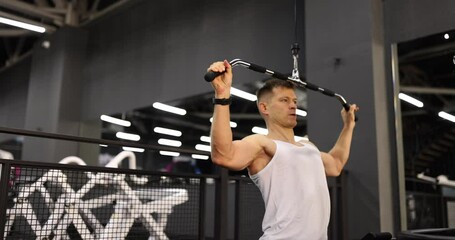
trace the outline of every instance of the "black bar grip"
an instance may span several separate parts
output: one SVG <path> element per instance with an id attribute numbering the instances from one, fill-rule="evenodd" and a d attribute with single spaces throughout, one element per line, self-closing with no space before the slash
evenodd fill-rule
<path id="1" fill-rule="evenodd" d="M 274 72 L 272 76 L 279 79 L 284 80 L 288 80 L 288 76 L 284 74 L 278 72 Z"/>
<path id="2" fill-rule="evenodd" d="M 335 96 L 335 92 L 332 91 L 327 89 L 322 89 L 321 93 L 328 96 L 334 97 Z"/>
<path id="3" fill-rule="evenodd" d="M 306 81 L 305 87 L 311 90 L 318 91 L 319 91 L 319 87 L 311 83 L 307 82 Z"/>
<path id="4" fill-rule="evenodd" d="M 204 76 L 205 81 L 210 82 L 212 82 L 215 78 L 224 73 L 225 72 L 218 72 L 208 71 Z"/>
<path id="5" fill-rule="evenodd" d="M 266 73 L 267 69 L 261 66 L 254 64 L 250 63 L 250 66 L 248 68 L 254 71 L 262 73 Z"/>
<path id="6" fill-rule="evenodd" d="M 343 105 L 344 109 L 347 111 L 351 110 L 350 109 L 350 104 L 346 103 L 344 104 Z M 356 115 L 355 117 L 355 121 L 357 122 L 358 121 L 358 117 Z"/>

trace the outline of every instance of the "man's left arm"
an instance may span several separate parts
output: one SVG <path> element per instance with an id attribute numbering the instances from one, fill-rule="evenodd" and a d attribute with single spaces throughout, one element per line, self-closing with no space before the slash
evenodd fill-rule
<path id="1" fill-rule="evenodd" d="M 321 151 L 321 158 L 322 158 L 325 170 L 327 176 L 339 176 L 342 170 L 347 162 L 349 158 L 350 150 L 354 128 L 355 128 L 355 113 L 359 108 L 354 104 L 350 106 L 349 111 L 342 110 L 341 113 L 343 120 L 344 125 L 338 138 L 333 148 L 327 153 Z"/>

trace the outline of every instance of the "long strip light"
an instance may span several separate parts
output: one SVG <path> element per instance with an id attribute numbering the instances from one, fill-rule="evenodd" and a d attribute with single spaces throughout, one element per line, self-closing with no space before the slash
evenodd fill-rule
<path id="1" fill-rule="evenodd" d="M 309 141 L 309 138 L 308 137 L 294 136 L 294 140 L 297 142 L 301 141 L 302 140 Z"/>
<path id="2" fill-rule="evenodd" d="M 118 125 L 126 127 L 130 127 L 131 126 L 131 122 L 129 121 L 116 118 L 106 115 L 101 115 L 100 118 L 103 121 Z"/>
<path id="3" fill-rule="evenodd" d="M 236 128 L 237 127 L 237 123 L 235 122 L 230 121 L 230 127 L 232 128 Z M 213 121 L 213 117 L 211 117 L 210 120 L 211 124 Z"/>
<path id="4" fill-rule="evenodd" d="M 47 30 L 43 27 L 30 24 L 14 20 L 2 17 L 0 17 L 0 23 L 2 23 L 13 26 L 36 32 L 43 33 Z"/>
<path id="5" fill-rule="evenodd" d="M 307 116 L 307 112 L 303 110 L 299 109 L 296 109 L 296 115 L 303 116 L 301 117 L 306 117 Z"/>
<path id="6" fill-rule="evenodd" d="M 252 132 L 258 134 L 267 135 L 268 133 L 268 129 L 260 127 L 255 126 L 255 127 L 252 128 Z M 304 140 L 308 141 L 309 140 L 308 137 L 306 137 L 294 136 L 294 140 L 298 142 L 299 141 Z"/>
<path id="7" fill-rule="evenodd" d="M 173 156 L 175 157 L 180 156 L 180 153 L 176 152 L 168 151 L 159 151 L 160 154 L 166 156 Z"/>
<path id="8" fill-rule="evenodd" d="M 158 140 L 158 144 L 163 145 L 176 147 L 180 147 L 182 144 L 182 142 L 181 141 L 166 139 L 162 138 Z"/>
<path id="9" fill-rule="evenodd" d="M 265 128 L 255 126 L 252 128 L 252 132 L 258 134 L 266 135 L 268 134 L 268 130 Z"/>
<path id="10" fill-rule="evenodd" d="M 421 101 L 410 96 L 403 93 L 399 93 L 398 97 L 402 100 L 407 102 L 417 107 L 422 108 L 424 105 L 422 101 L 421 103 Z"/>
<path id="11" fill-rule="evenodd" d="M 193 154 L 191 155 L 193 159 L 208 160 L 209 158 L 209 156 L 205 155 Z"/>
<path id="12" fill-rule="evenodd" d="M 157 109 L 180 115 L 186 115 L 186 110 L 181 108 L 179 108 L 165 104 L 158 102 L 154 102 L 152 106 Z"/>
<path id="13" fill-rule="evenodd" d="M 200 139 L 201 141 L 209 143 L 211 142 L 211 138 L 208 136 L 201 136 Z"/>
<path id="14" fill-rule="evenodd" d="M 146 150 L 142 148 L 128 147 L 122 147 L 122 149 L 126 151 L 139 152 L 143 152 Z"/>
<path id="15" fill-rule="evenodd" d="M 257 99 L 256 95 L 249 93 L 233 87 L 231 87 L 231 94 L 238 97 L 251 101 L 256 101 Z"/>
<path id="16" fill-rule="evenodd" d="M 116 135 L 117 138 L 128 140 L 134 141 L 138 141 L 140 140 L 140 136 L 136 134 L 127 133 L 123 132 L 117 132 Z"/>
<path id="17" fill-rule="evenodd" d="M 442 111 L 441 110 L 438 114 L 439 117 L 443 118 L 452 122 L 455 122 L 455 116 L 446 112 Z"/>
<path id="18" fill-rule="evenodd" d="M 156 127 L 153 129 L 155 133 L 157 133 L 173 136 L 178 137 L 182 136 L 182 132 L 177 130 L 170 129 L 161 127 Z"/>
<path id="19" fill-rule="evenodd" d="M 195 150 L 196 149 L 200 151 L 205 151 L 209 152 L 211 151 L 211 147 L 208 145 L 198 144 L 195 146 Z"/>

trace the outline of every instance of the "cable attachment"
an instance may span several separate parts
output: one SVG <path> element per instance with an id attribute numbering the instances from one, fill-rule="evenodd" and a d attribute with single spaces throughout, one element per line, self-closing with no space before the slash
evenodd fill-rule
<path id="1" fill-rule="evenodd" d="M 300 81 L 300 77 L 298 69 L 298 53 L 300 49 L 298 43 L 294 43 L 293 45 L 292 43 L 291 50 L 293 58 L 294 66 L 292 72 L 292 76 L 290 77 L 294 80 L 296 80 Z"/>

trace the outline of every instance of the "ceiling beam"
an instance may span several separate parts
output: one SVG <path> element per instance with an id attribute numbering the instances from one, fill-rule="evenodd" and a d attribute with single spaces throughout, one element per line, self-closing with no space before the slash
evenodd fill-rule
<path id="1" fill-rule="evenodd" d="M 90 11 L 91 14 L 96 12 L 98 8 L 100 1 L 101 0 L 94 0 L 94 2 L 92 4 Z"/>
<path id="2" fill-rule="evenodd" d="M 445 147 L 443 147 L 438 144 L 433 142 L 429 147 L 433 149 L 438 151 L 443 152 L 447 151 L 447 148 Z"/>
<path id="3" fill-rule="evenodd" d="M 25 39 L 24 37 L 20 37 L 15 48 L 15 50 L 9 61 L 11 61 L 15 62 L 19 57 L 23 49 L 25 41 Z"/>
<path id="4" fill-rule="evenodd" d="M 455 95 L 455 89 L 451 88 L 438 88 L 426 87 L 406 86 L 400 86 L 400 90 L 404 92 L 418 93 L 423 94 L 438 94 L 451 95 Z"/>
<path id="5" fill-rule="evenodd" d="M 449 148 L 453 147 L 454 144 L 451 142 L 441 138 L 440 137 L 437 141 L 437 143 L 445 146 Z"/>
<path id="6" fill-rule="evenodd" d="M 420 154 L 416 159 L 419 160 L 430 161 L 430 162 L 434 161 L 434 158 L 430 157 L 429 157 L 425 155 Z"/>
<path id="7" fill-rule="evenodd" d="M 57 14 L 63 15 L 66 14 L 67 10 L 66 9 L 62 9 L 53 7 L 39 7 L 39 9 L 40 9 L 47 12 Z"/>
<path id="8" fill-rule="evenodd" d="M 440 157 L 442 154 L 441 152 L 435 151 L 428 148 L 426 148 L 419 154 L 424 154 L 424 155 L 436 157 Z"/>
<path id="9" fill-rule="evenodd" d="M 46 0 L 34 0 L 35 4 L 40 7 L 49 7 L 48 1 Z"/>
<path id="10" fill-rule="evenodd" d="M 120 0 L 110 5 L 102 10 L 89 15 L 87 19 L 82 23 L 82 25 L 86 24 L 89 22 L 99 18 L 107 14 L 112 13 L 121 9 L 124 5 L 129 4 L 133 1 L 131 0 Z"/>
<path id="11" fill-rule="evenodd" d="M 67 7 L 68 2 L 65 0 L 53 0 L 54 4 L 55 4 L 56 8 L 64 9 L 68 8 Z"/>
<path id="12" fill-rule="evenodd" d="M 61 22 L 63 21 L 63 17 L 58 15 L 53 14 L 42 10 L 40 9 L 35 5 L 16 0 L 0 0 L 0 6 L 8 9 L 23 13 L 29 14 L 33 16 Z"/>
<path id="13" fill-rule="evenodd" d="M 400 64 L 412 62 L 436 57 L 450 54 L 454 52 L 455 52 L 455 42 L 451 42 L 449 43 L 443 44 L 413 51 L 399 57 L 399 62 Z"/>
<path id="14" fill-rule="evenodd" d="M 0 37 L 18 37 L 30 35 L 36 34 L 34 32 L 26 30 L 18 29 L 0 29 Z"/>

